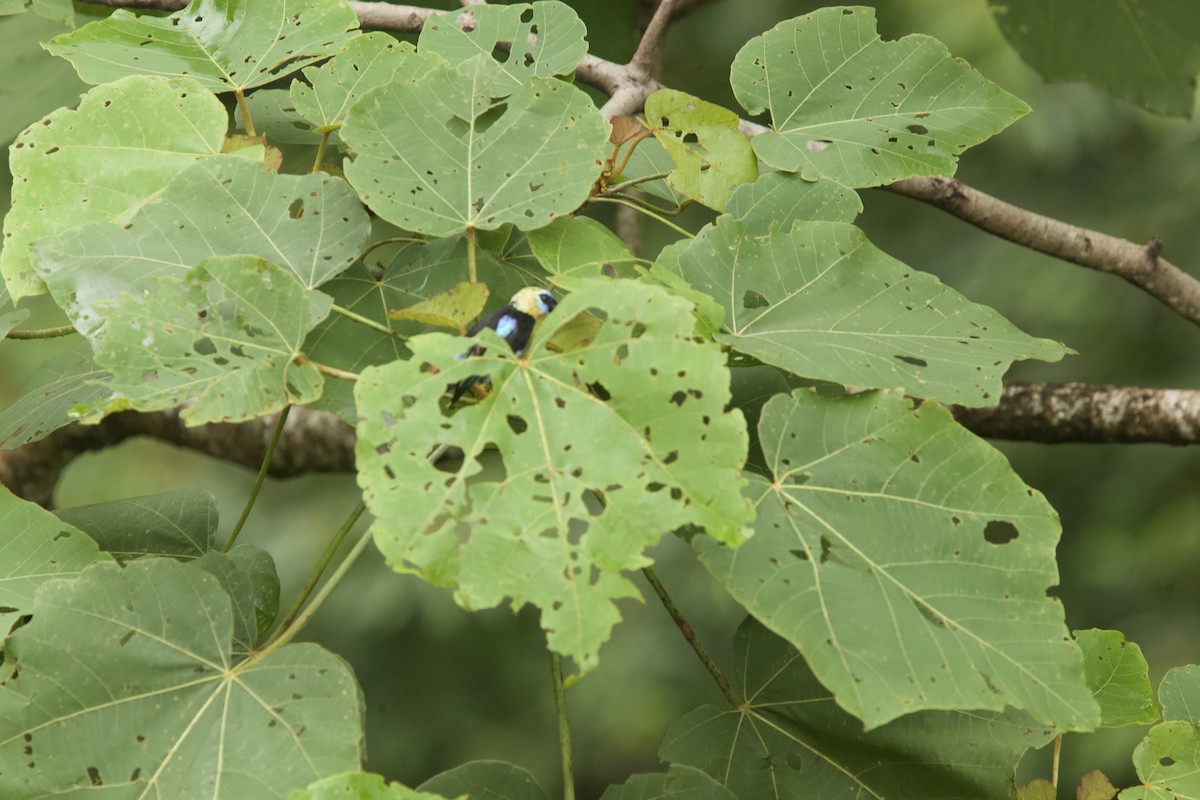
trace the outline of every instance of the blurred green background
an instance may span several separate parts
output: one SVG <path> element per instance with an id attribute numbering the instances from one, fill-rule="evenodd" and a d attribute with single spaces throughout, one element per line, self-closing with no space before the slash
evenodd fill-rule
<path id="1" fill-rule="evenodd" d="M 355 667 L 367 700 L 367 768 L 413 785 L 466 759 L 499 758 L 527 766 L 550 793 L 558 792 L 558 752 L 546 657 L 535 613 L 502 609 L 470 614 L 457 608 L 447 593 L 390 572 L 374 553 L 359 564 L 304 633 L 342 655 Z M 958 176 L 970 185 L 1027 208 L 1141 243 L 1160 235 L 1167 258 L 1189 270 L 1200 250 L 1200 127 L 1195 122 L 1156 117 L 1083 84 L 1046 85 L 1020 61 L 1001 36 L 983 0 L 887 0 L 875 4 L 883 38 L 926 32 L 1033 107 L 1033 114 L 963 157 Z M 1157 446 L 999 444 L 1021 476 L 1047 496 L 1063 518 L 1060 594 L 1071 628 L 1117 628 L 1144 648 L 1155 684 L 1169 667 L 1200 661 L 1200 450 Z M 1080 353 L 1060 364 L 1018 364 L 1010 379 L 1197 388 L 1196 329 L 1123 281 L 1030 252 L 982 233 L 936 209 L 881 191 L 865 191 L 861 225 L 880 248 L 995 308 L 1032 334 L 1061 340 Z M 580 797 L 597 797 L 603 786 L 636 771 L 656 770 L 659 737 L 674 718 L 720 696 L 657 602 L 625 603 L 623 623 L 603 651 L 601 669 L 569 690 Z M 215 494 L 228 532 L 252 483 L 251 472 L 153 442 L 137 441 L 74 461 L 57 490 L 56 503 L 67 507 L 197 485 Z M 727 80 L 729 61 L 746 40 L 785 19 L 824 4 L 799 0 L 714 0 L 672 26 L 661 63 L 664 84 L 736 108 Z M 269 483 L 241 539 L 271 551 L 283 580 L 283 602 L 289 605 L 310 566 L 357 499 L 353 475 L 312 477 Z M 0 39 L 18 69 L 0 83 L 6 142 L 26 125 L 83 91 L 67 66 L 41 53 L 35 42 L 58 32 L 52 24 L 27 15 L 0 20 Z M 740 615 L 679 541 L 670 538 L 653 551 L 659 575 L 717 659 L 730 671 L 729 642 Z M 1097 767 L 1122 787 L 1137 782 L 1128 756 L 1145 729 L 1127 729 L 1066 738 L 1062 785 Z M 640 11 L 636 0 L 573 0 L 597 55 L 623 62 L 633 51 Z M 0 408 L 13 399 L 32 369 L 68 343 L 5 342 L 0 352 Z M 669 232 L 650 221 L 642 239 L 647 256 L 669 241 Z M 50 304 L 38 299 L 27 327 L 60 324 Z M 1045 754 L 1035 754 L 1023 765 L 1023 777 L 1048 774 Z M 685 218 L 698 227 L 707 217 L 698 212 Z"/>

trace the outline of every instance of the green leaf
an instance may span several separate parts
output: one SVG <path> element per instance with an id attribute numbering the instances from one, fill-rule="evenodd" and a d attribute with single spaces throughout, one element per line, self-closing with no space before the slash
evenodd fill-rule
<path id="1" fill-rule="evenodd" d="M 645 113 L 656 138 L 674 162 L 675 168 L 667 178 L 667 184 L 682 194 L 718 211 L 723 210 L 735 187 L 755 181 L 758 176 L 758 167 L 749 139 L 738 130 L 739 120 L 737 113 L 679 91 L 664 89 L 652 93 L 645 102 Z"/>
<path id="2" fill-rule="evenodd" d="M 754 536 L 735 552 L 702 536 L 692 540 L 704 564 L 751 614 L 799 648 L 822 683 L 834 692 L 838 704 L 873 728 L 907 713 L 925 709 L 1023 709 L 1039 721 L 1066 729 L 1092 729 L 1100 723 L 1099 710 L 1084 682 L 1081 654 L 1066 632 L 1061 604 L 1046 594 L 1058 581 L 1055 552 L 1060 530 L 1057 516 L 1044 499 L 1015 475 L 1002 455 L 960 427 L 946 410 L 932 401 L 916 407 L 906 398 L 877 391 L 832 399 L 802 390 L 767 402 L 758 430 L 772 478 L 754 479 L 748 492 L 759 509 Z"/>
<path id="3" fill-rule="evenodd" d="M 1163 708 L 1162 715 L 1164 720 L 1184 720 L 1194 725 L 1200 722 L 1200 667 L 1188 665 L 1171 669 L 1163 678 L 1158 688 L 1158 699 Z"/>
<path id="4" fill-rule="evenodd" d="M 214 497 L 205 490 L 187 488 L 170 492 L 63 509 L 56 512 L 59 518 L 85 531 L 101 548 L 121 561 L 147 556 L 169 556 L 182 559 L 198 558 L 213 549 L 218 514 Z"/>
<path id="5" fill-rule="evenodd" d="M 1170 721 L 1154 726 L 1134 750 L 1133 760 L 1137 773 L 1144 785 L 1123 790 L 1119 796 L 1120 800 L 1187 800 L 1200 796 L 1200 729 L 1185 721 Z"/>
<path id="6" fill-rule="evenodd" d="M 1076 795 L 1078 800 L 1111 800 L 1117 795 L 1117 790 L 1103 773 L 1098 770 L 1093 770 L 1082 776 Z"/>
<path id="7" fill-rule="evenodd" d="M 732 544 L 740 541 L 751 510 L 738 494 L 746 441 L 741 415 L 726 412 L 729 377 L 719 347 L 694 341 L 689 304 L 655 288 L 628 281 L 595 282 L 566 297 L 536 331 L 524 357 L 518 360 L 492 330 L 485 330 L 477 341 L 435 333 L 411 339 L 412 359 L 364 371 L 355 388 L 359 409 L 357 463 L 378 546 L 395 569 L 415 570 L 432 583 L 455 586 L 457 602 L 469 609 L 492 607 L 509 596 L 516 608 L 527 602 L 539 607 L 552 650 L 573 657 L 582 672 L 595 667 L 599 647 L 619 618 L 613 599 L 636 596 L 636 589 L 620 572 L 651 563 L 643 552 L 665 533 L 686 525 L 702 526 L 715 537 Z M 559 331 L 584 312 L 605 320 L 589 348 L 560 354 L 545 347 Z M 494 389 L 484 401 L 447 415 L 439 404 L 446 387 L 473 375 L 488 376 Z M 427 461 L 431 450 L 442 444 L 460 447 L 465 455 L 461 468 L 448 474 Z M 484 449 L 495 445 L 504 470 L 498 478 L 476 479 Z M 488 347 L 483 356 L 459 358 L 474 341 Z"/>
<path id="8" fill-rule="evenodd" d="M 883 42 L 876 32 L 874 9 L 863 7 L 825 8 L 782 23 L 747 43 L 734 58 L 730 80 L 738 101 L 753 115 L 770 110 L 772 131 L 753 138 L 754 151 L 762 161 L 778 169 L 800 173 L 808 180 L 824 175 L 852 187 L 876 186 L 914 175 L 953 175 L 960 153 L 994 135 L 1028 112 L 1028 105 L 987 80 L 960 59 L 953 58 L 942 43 L 928 36 L 913 34 L 896 41 Z"/>
<path id="9" fill-rule="evenodd" d="M 1054 784 L 1047 780 L 1043 779 L 1035 779 L 1018 788 L 1016 796 L 1016 800 L 1056 800 L 1057 796 L 1057 790 Z"/>
<path id="10" fill-rule="evenodd" d="M 239 421 L 276 411 L 285 405 L 310 402 L 320 395 L 323 379 L 314 366 L 295 362 L 305 336 L 329 313 L 330 297 L 301 287 L 293 274 L 250 255 L 207 258 L 180 278 L 165 276 L 152 279 L 153 287 L 138 295 L 123 294 L 119 302 L 101 301 L 94 306 L 106 324 L 96 363 L 112 371 L 113 403 L 145 411 L 173 408 L 187 403 L 180 416 L 189 426 L 214 421 Z"/>
<path id="11" fill-rule="evenodd" d="M 397 783 L 387 784 L 382 776 L 360 772 L 352 772 L 329 777 L 313 783 L 306 788 L 295 790 L 288 796 L 288 800 L 447 800 L 443 796 L 425 792 L 415 791 Z"/>
<path id="12" fill-rule="evenodd" d="M 608 786 L 600 800 L 665 800 L 670 797 L 679 800 L 737 800 L 736 796 L 721 784 L 697 768 L 673 764 L 668 773 L 643 774 L 631 776 L 624 784 Z"/>
<path id="13" fill-rule="evenodd" d="M 92 563 L 109 559 L 86 534 L 38 506 L 14 496 L 6 487 L 0 484 L 0 530 L 6 532 L 0 544 L 0 563 L 5 565 L 0 578 L 0 644 L 18 617 L 32 612 L 36 590 L 43 584 L 53 579 L 73 577 Z"/>
<path id="14" fill-rule="evenodd" d="M 419 43 L 420 51 L 439 54 L 454 67 L 462 67 L 477 56 L 482 56 L 488 77 L 488 91 L 495 97 L 512 94 L 535 76 L 546 78 L 571 74 L 588 51 L 585 26 L 573 9 L 562 2 L 539 0 L 532 3 L 469 6 L 466 10 L 431 15 L 422 28 Z M 459 25 L 459 17 L 473 18 L 474 28 L 464 31 Z"/>
<path id="15" fill-rule="evenodd" d="M 765 236 L 752 235 L 737 221 L 725 216 L 699 234 L 680 256 L 681 273 L 693 286 L 717 299 L 726 308 L 726 334 L 717 335 L 718 341 L 796 374 L 859 387 L 902 388 L 911 395 L 973 406 L 993 405 L 1000 397 L 1002 377 L 1012 360 L 1030 358 L 1055 362 L 1068 351 L 1060 344 L 1024 334 L 989 307 L 974 304 L 933 277 L 910 268 L 874 247 L 856 226 L 833 222 L 795 222 L 789 232 L 776 231 Z"/>
<path id="16" fill-rule="evenodd" d="M 469 797 L 473 800 L 547 800 L 547 796 L 530 773 L 521 767 L 502 761 L 473 761 L 433 776 L 418 787 L 419 791 L 436 793 L 440 797 Z"/>
<path id="17" fill-rule="evenodd" d="M 1003 713 L 922 710 L 865 733 L 859 721 L 838 708 L 828 690 L 820 685 L 796 650 L 749 619 L 739 629 L 734 640 L 734 659 L 745 704 L 737 709 L 704 706 L 676 721 L 664 735 L 660 758 L 697 767 L 742 798 L 818 798 L 830 800 L 878 797 L 928 800 L 1011 797 L 1015 767 L 1026 749 L 1042 746 L 1054 736 L 1052 731 L 1041 729 L 1025 715 L 1011 709 Z"/>
<path id="18" fill-rule="evenodd" d="M 1154 694 L 1149 678 L 1148 665 L 1138 645 L 1127 641 L 1120 631 L 1091 629 L 1074 631 L 1075 638 L 1084 655 L 1085 679 L 1100 707 L 1102 727 L 1113 728 L 1128 725 L 1148 725 L 1159 721 L 1160 715 L 1154 701 Z"/>
<path id="19" fill-rule="evenodd" d="M 648 194 L 668 201 L 670 208 L 680 207 L 691 202 L 690 198 L 674 188 L 669 184 L 666 177 L 674 170 L 676 165 L 661 143 L 657 139 L 650 137 L 639 142 L 630 156 L 629 160 L 621 174 L 609 182 L 613 183 L 656 175 L 665 176 L 652 180 L 646 180 L 638 183 L 636 188 Z"/>
<path id="20" fill-rule="evenodd" d="M 4 221 L 4 247 L 0 254 L 0 270 L 14 300 L 45 291 L 29 260 L 28 244 L 88 222 L 126 222 L 177 174 L 198 159 L 219 154 L 227 126 L 227 113 L 219 101 L 191 80 L 173 80 L 151 77 L 133 77 L 95 88 L 84 95 L 77 110 L 59 109 L 18 137 L 10 153 L 13 187 L 12 207 Z"/>
<path id="21" fill-rule="evenodd" d="M 308 290 L 317 287 L 349 268 L 369 235 L 370 219 L 344 180 L 320 173 L 299 176 L 265 172 L 260 165 L 238 157 L 226 156 L 197 163 L 179 174 L 127 224 L 96 223 L 82 226 L 34 245 L 34 261 L 53 295 L 85 335 L 96 339 L 103 321 L 95 306 L 117 301 L 122 293 L 138 294 L 150 288 L 159 276 L 183 277 L 191 267 L 212 256 L 253 255 L 291 271 Z"/>
<path id="22" fill-rule="evenodd" d="M 1200 18 L 1195 3 L 1188 0 L 1054 0 L 988 0 L 1001 31 L 1024 60 L 1049 81 L 1087 81 L 1116 96 L 1155 112 L 1183 117 L 1193 117 L 1197 73 L 1200 69 Z"/>
<path id="23" fill-rule="evenodd" d="M 504 101 L 493 102 L 487 94 L 482 66 L 468 76 L 445 64 L 415 78 L 402 71 L 392 83 L 370 93 L 354 106 L 340 134 L 356 155 L 345 167 L 347 178 L 375 213 L 397 226 L 435 236 L 455 235 L 471 228 L 494 230 L 509 222 L 523 231 L 540 227 L 579 208 L 587 198 L 607 154 L 608 125 L 585 92 L 561 81 L 534 77 Z"/>
<path id="24" fill-rule="evenodd" d="M 101 401 L 110 393 L 103 383 L 108 379 L 108 372 L 96 367 L 87 343 L 81 339 L 79 348 L 45 361 L 24 384 L 18 397 L 0 413 L 0 449 L 14 449 L 42 439 L 78 418 L 71 411 L 76 406 Z"/>
<path id="25" fill-rule="evenodd" d="M 783 233 L 788 233 L 795 223 L 819 220 L 850 223 L 864 210 L 858 193 L 830 179 L 822 178 L 812 181 L 802 179 L 797 173 L 773 172 L 764 173 L 757 181 L 737 187 L 725 207 L 726 214 L 741 221 L 746 233 L 751 236 L 768 236 L 773 226 Z"/>
<path id="26" fill-rule="evenodd" d="M 25 309 L 0 313 L 0 340 L 7 336 L 8 332 L 15 328 L 29 316 L 29 311 Z"/>
<path id="27" fill-rule="evenodd" d="M 462 282 L 451 289 L 402 309 L 390 311 L 388 316 L 393 319 L 414 321 L 442 327 L 456 328 L 465 335 L 469 323 L 479 316 L 487 301 L 489 292 L 487 284 Z"/>
<path id="28" fill-rule="evenodd" d="M 357 16 L 346 4 L 332 0 L 279 0 L 269 3 L 242 2 L 238 0 L 196 0 L 168 17 L 141 16 L 120 8 L 104 20 L 93 22 L 75 31 L 56 37 L 44 47 L 50 52 L 71 62 L 85 82 L 101 85 L 131 75 L 175 76 L 194 79 L 211 92 L 242 90 L 266 84 L 334 54 L 358 29 Z"/>
<path id="29" fill-rule="evenodd" d="M 0 122 L 0 143 L 7 143 L 33 122 L 60 107 L 77 103 L 80 96 L 88 87 L 80 81 L 71 66 L 57 59 L 47 58 L 40 45 L 41 41 L 62 31 L 62 23 L 48 21 L 32 14 L 25 14 L 19 17 L 3 20 L 0 26 L 0 75 L 20 76 L 20 80 L 7 80 L 0 83 L 0 106 L 5 110 Z M 60 4 L 67 13 L 72 13 L 71 3 L 65 0 Z M 28 0 L 12 0 L 24 10 Z"/>
<path id="30" fill-rule="evenodd" d="M 233 659 L 231 602 L 215 578 L 199 568 L 166 559 L 144 559 L 120 568 L 113 564 L 95 564 L 73 581 L 53 581 L 37 594 L 33 622 L 12 634 L 4 656 L 20 674 L 0 687 L 0 795 L 13 800 L 81 792 L 89 784 L 114 797 L 229 798 L 281 798 L 316 779 L 358 767 L 363 721 L 362 697 L 347 664 L 314 644 L 290 645 L 245 661 Z"/>
<path id="31" fill-rule="evenodd" d="M 690 244 L 690 240 L 681 239 L 661 249 L 656 262 L 644 277 L 647 281 L 693 303 L 695 311 L 697 335 L 706 338 L 713 338 L 721 329 L 724 323 L 725 309 L 711 296 L 697 289 L 683 277 L 679 262 L 680 256 Z"/>
<path id="32" fill-rule="evenodd" d="M 235 652 L 245 654 L 261 642 L 263 636 L 272 625 L 279 611 L 280 582 L 271 556 L 266 551 L 251 545 L 239 544 L 227 553 L 208 551 L 195 561 L 195 565 L 214 576 L 231 599 L 233 618 L 233 647 Z"/>
<path id="33" fill-rule="evenodd" d="M 576 216 L 557 219 L 548 226 L 528 232 L 526 237 L 533 254 L 551 276 L 551 281 L 555 286 L 571 290 L 579 280 L 604 277 L 608 271 L 612 276 L 631 277 L 637 273 L 629 267 L 640 261 L 626 244 L 608 228 L 594 219 Z"/>
<path id="34" fill-rule="evenodd" d="M 298 111 L 288 89 L 258 89 L 245 98 L 256 131 L 261 134 L 273 145 L 298 145 L 311 147 L 314 153 L 322 135 L 313 131 L 310 122 Z M 240 109 L 237 118 L 238 124 L 245 126 Z M 294 87 L 300 82 L 293 82 Z"/>
<path id="35" fill-rule="evenodd" d="M 382 32 L 373 32 L 354 37 L 347 42 L 341 52 L 322 65 L 304 69 L 305 81 L 292 81 L 290 97 L 295 109 L 319 132 L 336 130 L 344 123 L 352 105 L 370 90 L 390 83 L 403 63 L 411 57 L 422 61 L 426 70 L 431 68 L 437 61 L 416 57 L 413 45 Z"/>

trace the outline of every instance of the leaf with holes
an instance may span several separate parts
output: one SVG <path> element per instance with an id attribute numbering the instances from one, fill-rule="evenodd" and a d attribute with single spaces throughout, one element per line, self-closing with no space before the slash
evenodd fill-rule
<path id="1" fill-rule="evenodd" d="M 508 597 L 516 608 L 528 602 L 539 607 L 552 650 L 572 657 L 583 672 L 595 667 L 598 649 L 620 617 L 612 600 L 636 595 L 636 589 L 620 572 L 650 564 L 644 551 L 671 530 L 694 524 L 728 545 L 740 542 L 752 511 L 739 493 L 747 438 L 740 412 L 727 412 L 729 375 L 719 346 L 693 340 L 690 304 L 655 288 L 626 280 L 589 283 L 565 298 L 538 327 L 524 357 L 518 360 L 495 333 L 485 329 L 477 340 L 432 333 L 411 339 L 412 359 L 364 371 L 355 389 L 359 408 L 357 464 L 366 502 L 375 517 L 375 541 L 396 570 L 414 570 L 433 583 L 454 587 L 457 601 L 466 608 L 490 608 Z M 585 349 L 557 353 L 545 345 L 577 317 L 590 312 L 604 322 Z M 473 376 L 486 377 L 494 388 L 484 401 L 448 414 L 441 404 L 446 387 Z M 463 466 L 448 474 L 428 462 L 430 451 L 442 444 L 463 449 Z M 503 465 L 501 475 L 477 479 L 484 450 L 494 446 Z M 465 359 L 461 355 L 475 342 L 486 347 L 484 355 Z"/>
<path id="2" fill-rule="evenodd" d="M 586 27 L 570 6 L 556 0 L 538 0 L 537 2 L 508 5 L 474 5 L 464 10 L 432 15 L 422 28 L 419 41 L 420 52 L 438 54 L 451 64 L 459 68 L 481 55 L 488 75 L 488 93 L 495 97 L 511 94 L 535 76 L 547 78 L 571 74 L 587 52 Z M 470 30 L 464 30 L 458 22 L 466 17 L 475 23 Z"/>
<path id="3" fill-rule="evenodd" d="M 764 174 L 755 182 L 737 187 L 725 207 L 725 212 L 741 222 L 747 234 L 753 236 L 768 236 L 773 226 L 785 234 L 795 223 L 822 220 L 851 223 L 863 210 L 862 202 L 857 192 L 830 179 L 820 178 L 815 181 L 805 181 L 798 174 L 772 171 Z"/>
<path id="4" fill-rule="evenodd" d="M 645 104 L 647 120 L 656 138 L 673 160 L 675 167 L 667 178 L 668 185 L 683 194 L 715 210 L 722 210 L 736 187 L 752 182 L 758 177 L 758 167 L 749 139 L 738 130 L 739 118 L 734 112 L 679 91 L 663 89 L 650 95 Z"/>
<path id="5" fill-rule="evenodd" d="M 1135 748 L 1133 758 L 1135 768 L 1144 785 L 1125 789 L 1120 794 L 1120 800 L 1187 800 L 1200 796 L 1200 728 L 1183 721 L 1168 721 L 1152 727 L 1147 735 Z"/>
<path id="6" fill-rule="evenodd" d="M 340 135 L 356 154 L 345 167 L 346 176 L 368 206 L 386 220 L 402 228 L 436 236 L 450 236 L 471 228 L 493 230 L 510 222 L 523 231 L 538 228 L 577 209 L 586 200 L 608 152 L 608 124 L 583 90 L 558 80 L 535 77 L 503 101 L 492 101 L 486 89 L 485 70 L 477 60 L 467 75 L 444 63 L 416 78 L 402 70 L 391 84 L 371 92 L 353 107 Z"/>
<path id="7" fill-rule="evenodd" d="M 924 709 L 1022 709 L 1041 722 L 1066 730 L 1095 728 L 1100 714 L 1084 679 L 1081 654 L 1064 627 L 1062 605 L 1046 592 L 1058 582 L 1055 551 L 1059 535 L 1058 517 L 1041 496 L 1020 481 L 1001 454 L 960 427 L 943 407 L 928 401 L 917 408 L 903 396 L 877 392 L 828 399 L 804 390 L 771 399 L 763 409 L 758 431 L 772 479 L 756 478 L 749 492 L 759 509 L 754 538 L 736 552 L 703 537 L 693 540 L 703 562 L 751 614 L 799 648 L 821 682 L 835 693 L 838 704 L 873 728 L 905 714 Z"/>
<path id="8" fill-rule="evenodd" d="M 876 32 L 874 8 L 836 6 L 791 19 L 748 42 L 735 57 L 731 70 L 731 84 L 738 100 L 752 115 L 770 110 L 772 131 L 753 138 L 753 147 L 760 160 L 778 169 L 800 173 L 808 180 L 824 175 L 852 187 L 876 186 L 915 175 L 953 175 L 960 153 L 994 135 L 1028 112 L 1028 105 L 984 78 L 932 37 L 915 34 L 884 43 Z"/>
<path id="9" fill-rule="evenodd" d="M 153 411 L 185 405 L 180 417 L 189 425 L 218 421 L 239 421 L 276 411 L 289 404 L 310 402 L 320 395 L 323 379 L 314 366 L 295 361 L 303 338 L 329 313 L 330 297 L 301 287 L 293 274 L 249 255 L 207 258 L 180 278 L 165 276 L 151 279 L 152 287 L 137 295 L 123 294 L 119 301 L 101 301 L 94 306 L 105 325 L 96 363 L 111 370 L 114 398 L 108 405 Z"/>
<path id="10" fill-rule="evenodd" d="M 715 226 L 706 227 L 679 256 L 680 272 L 693 286 L 717 299 L 726 309 L 725 331 L 716 338 L 737 350 L 800 375 L 859 387 L 902 388 L 911 395 L 973 406 L 995 404 L 1002 389 L 1001 378 L 1013 360 L 1033 358 L 1055 362 L 1068 351 L 1060 344 L 1026 335 L 993 310 L 971 302 L 933 277 L 904 265 L 871 245 L 861 230 L 849 224 L 833 222 L 795 222 L 790 230 L 755 237 L 733 218 L 720 217 Z"/>
<path id="11" fill-rule="evenodd" d="M 219 155 L 227 127 L 227 113 L 219 101 L 193 81 L 145 77 L 133 77 L 92 89 L 83 97 L 77 110 L 60 109 L 21 134 L 11 148 L 10 165 L 13 175 L 12 207 L 4 221 L 4 246 L 0 253 L 0 269 L 14 300 L 44 292 L 44 286 L 30 264 L 28 248 L 33 241 L 62 232 L 88 222 L 127 222 L 146 202 L 157 196 L 173 177 L 199 159 Z"/>
<path id="12" fill-rule="evenodd" d="M 704 706 L 677 720 L 666 733 L 659 754 L 661 759 L 697 767 L 742 798 L 904 798 L 926 800 L 1010 797 L 1017 765 L 1025 750 L 1042 746 L 1053 738 L 1054 731 L 1034 724 L 1027 715 L 1011 709 L 1001 713 L 970 711 L 924 711 L 911 714 L 867 733 L 859 721 L 839 708 L 828 690 L 819 683 L 795 649 L 751 619 L 741 625 L 734 638 L 734 663 L 740 667 L 734 681 L 745 705 L 736 709 Z"/>
<path id="13" fill-rule="evenodd" d="M 4 571 L 0 578 L 0 644 L 20 616 L 32 613 L 36 591 L 41 585 L 53 579 L 74 577 L 92 563 L 111 560 L 86 534 L 37 505 L 17 497 L 0 484 L 0 529 L 6 533 L 0 544 L 0 564 L 4 564 Z"/>
<path id="14" fill-rule="evenodd" d="M 167 17 L 153 17 L 119 9 L 110 16 L 54 38 L 45 46 L 48 51 L 73 63 L 83 81 L 98 85 L 132 75 L 178 76 L 194 79 L 211 92 L 242 90 L 269 83 L 333 55 L 357 32 L 357 17 L 347 4 L 333 0 L 279 0 L 269 3 L 241 2 L 237 0 L 196 0 Z"/>
<path id="15" fill-rule="evenodd" d="M 40 439 L 78 419 L 72 410 L 77 406 L 95 403 L 107 397 L 109 392 L 104 385 L 108 377 L 107 371 L 96 368 L 88 343 L 80 338 L 78 344 L 69 351 L 44 362 L 25 383 L 18 397 L 0 413 L 0 449 L 15 449 Z"/>
<path id="16" fill-rule="evenodd" d="M 207 491 L 188 488 L 160 494 L 122 499 L 110 502 L 59 509 L 56 513 L 59 518 L 81 529 L 105 551 L 122 561 L 146 556 L 161 555 L 184 559 L 195 559 L 212 550 L 218 521 L 218 514 L 214 497 Z"/>
<path id="17" fill-rule="evenodd" d="M 1158 699 L 1163 709 L 1162 714 L 1164 720 L 1184 720 L 1194 725 L 1200 723 L 1200 667 L 1191 665 L 1170 669 L 1159 684 Z"/>
<path id="18" fill-rule="evenodd" d="M 359 767 L 363 720 L 362 697 L 347 664 L 314 644 L 289 645 L 251 659 L 237 660 L 232 653 L 233 622 L 230 599 L 216 579 L 200 568 L 166 559 L 145 559 L 120 568 L 113 564 L 96 564 L 71 581 L 52 581 L 37 593 L 33 622 L 12 634 L 5 652 L 6 678 L 0 688 L 0 795 L 11 799 L 76 793 L 89 786 L 120 796 L 190 798 L 278 798 L 317 779 Z"/>
<path id="19" fill-rule="evenodd" d="M 1154 693 L 1149 679 L 1148 665 L 1138 644 L 1127 641 L 1119 631 L 1091 629 L 1075 631 L 1075 637 L 1084 655 L 1084 666 L 1086 679 L 1100 707 L 1103 727 L 1110 728 L 1133 724 L 1144 725 L 1156 723 L 1162 718 L 1154 701 Z"/>

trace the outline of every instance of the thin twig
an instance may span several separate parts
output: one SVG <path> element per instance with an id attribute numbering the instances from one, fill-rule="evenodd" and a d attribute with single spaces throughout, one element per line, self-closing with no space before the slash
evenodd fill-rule
<path id="1" fill-rule="evenodd" d="M 558 723 L 560 749 L 562 762 L 563 788 L 563 794 L 564 800 L 575 800 L 572 758 L 572 750 L 570 730 L 566 704 L 565 689 L 562 673 L 560 656 L 551 650 L 549 654 L 554 698 Z"/>
<path id="2" fill-rule="evenodd" d="M 245 504 L 243 510 L 221 552 L 227 553 L 233 546 L 245 524 L 268 474 L 269 468 L 284 428 L 292 406 L 287 404 L 279 413 L 254 484 Z"/>

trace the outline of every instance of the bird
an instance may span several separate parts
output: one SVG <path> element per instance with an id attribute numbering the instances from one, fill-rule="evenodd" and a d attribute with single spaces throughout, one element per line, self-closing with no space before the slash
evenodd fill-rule
<path id="1" fill-rule="evenodd" d="M 558 303 L 549 290 L 538 287 L 526 287 L 517 292 L 510 301 L 479 320 L 468 330 L 467 335 L 473 337 L 485 329 L 492 329 L 506 341 L 515 355 L 521 356 L 528 344 L 537 321 L 549 314 Z M 461 397 L 484 378 L 478 375 L 467 378 L 454 385 L 450 405 L 454 406 Z M 457 358 L 464 358 L 481 355 L 485 352 L 484 346 L 475 344 Z"/>

